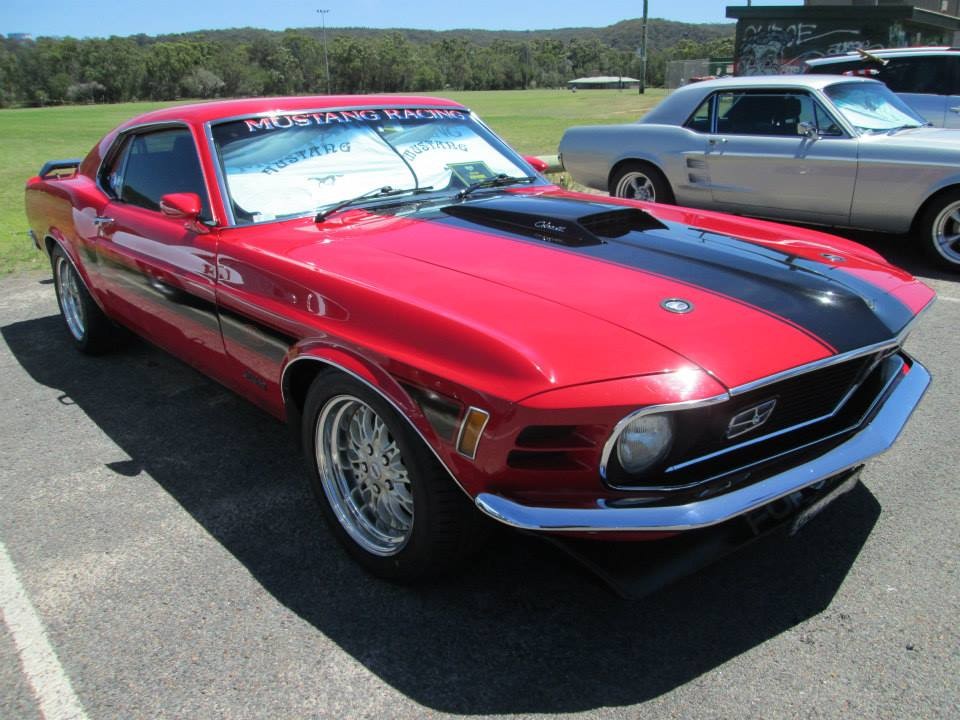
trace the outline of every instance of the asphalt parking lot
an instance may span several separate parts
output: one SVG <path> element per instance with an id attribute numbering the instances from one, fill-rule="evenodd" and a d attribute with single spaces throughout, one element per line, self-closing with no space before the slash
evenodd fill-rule
<path id="1" fill-rule="evenodd" d="M 0 718 L 413 718 L 466 715 L 712 718 L 839 717 L 960 717 L 960 331 L 960 278 L 938 273 L 891 238 L 868 238 L 869 243 L 931 283 L 941 296 L 911 336 L 907 347 L 930 368 L 935 381 L 895 448 L 869 465 L 859 486 L 812 521 L 797 537 L 767 539 L 641 601 L 622 601 L 553 547 L 505 531 L 457 576 L 409 589 L 373 580 L 348 560 L 325 531 L 304 486 L 302 465 L 284 426 L 167 355 L 138 341 L 110 357 L 87 358 L 73 351 L 62 328 L 49 279 L 34 274 L 0 279 L 0 606 Z"/>

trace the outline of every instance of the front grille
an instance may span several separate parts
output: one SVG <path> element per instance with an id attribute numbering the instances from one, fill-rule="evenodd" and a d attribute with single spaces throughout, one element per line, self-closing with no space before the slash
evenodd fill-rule
<path id="1" fill-rule="evenodd" d="M 708 418 L 709 436 L 701 438 L 700 442 L 683 449 L 688 458 L 700 456 L 811 421 L 833 413 L 873 364 L 877 357 L 870 355 L 829 366 L 758 388 L 736 396 L 731 401 L 709 408 L 710 412 L 700 414 L 704 417 L 696 417 L 694 413 L 684 414 L 685 424 L 701 421 Z M 732 417 L 769 400 L 777 400 L 769 420 L 754 430 L 728 439 L 727 434 Z"/>
<path id="2" fill-rule="evenodd" d="M 684 487 L 707 482 L 818 442 L 827 436 L 856 424 L 884 387 L 884 373 L 879 352 L 817 369 L 736 395 L 729 401 L 675 413 L 675 442 L 661 466 L 642 477 L 631 477 L 617 466 L 614 452 L 607 476 L 609 484 L 622 488 Z M 727 437 L 731 417 L 769 401 L 776 400 L 774 410 L 767 421 L 754 429 L 731 438 Z"/>

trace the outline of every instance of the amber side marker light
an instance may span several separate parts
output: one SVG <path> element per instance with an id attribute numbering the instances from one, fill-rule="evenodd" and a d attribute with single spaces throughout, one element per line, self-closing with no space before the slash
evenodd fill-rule
<path id="1" fill-rule="evenodd" d="M 478 445 L 484 429 L 489 419 L 489 413 L 471 406 L 467 411 L 461 425 L 456 446 L 459 453 L 471 459 L 475 458 Z"/>

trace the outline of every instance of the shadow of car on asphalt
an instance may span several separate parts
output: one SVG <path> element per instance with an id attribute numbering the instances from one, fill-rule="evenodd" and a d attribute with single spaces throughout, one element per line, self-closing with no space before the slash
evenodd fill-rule
<path id="1" fill-rule="evenodd" d="M 131 460 L 109 465 L 120 477 L 146 473 L 167 492 L 271 594 L 391 686 L 427 708 L 450 713 L 503 714 L 581 711 L 634 704 L 661 696 L 827 609 L 879 517 L 880 504 L 862 484 L 792 538 L 768 538 L 643 600 L 623 602 L 548 544 L 504 530 L 457 575 L 411 588 L 373 580 L 349 560 L 326 531 L 303 480 L 306 471 L 284 425 L 155 348 L 139 341 L 112 355 L 92 359 L 74 352 L 57 315 L 4 326 L 0 331 L 18 361 L 36 382 L 55 389 L 74 402 Z"/>

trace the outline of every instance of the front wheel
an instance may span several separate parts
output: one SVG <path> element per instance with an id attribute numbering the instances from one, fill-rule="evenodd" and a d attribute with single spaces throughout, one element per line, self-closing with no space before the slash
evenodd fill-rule
<path id="1" fill-rule="evenodd" d="M 374 575 L 393 580 L 408 581 L 445 570 L 461 557 L 475 532 L 479 514 L 408 424 L 385 400 L 356 380 L 336 373 L 321 373 L 311 386 L 305 404 L 303 438 L 311 473 L 312 486 L 329 527 L 351 556 Z"/>
<path id="2" fill-rule="evenodd" d="M 942 267 L 955 271 L 960 271 L 960 190 L 955 189 L 947 192 L 932 201 L 921 216 L 918 229 L 922 234 L 926 253 L 932 260 Z"/>
<path id="3" fill-rule="evenodd" d="M 675 202 L 673 194 L 668 182 L 661 172 L 654 166 L 644 162 L 636 161 L 625 163 L 618 168 L 611 178 L 610 183 L 610 194 L 615 197 L 667 204 L 671 204 Z"/>

